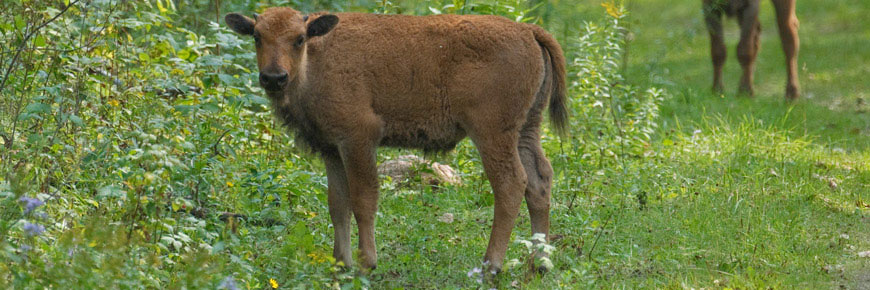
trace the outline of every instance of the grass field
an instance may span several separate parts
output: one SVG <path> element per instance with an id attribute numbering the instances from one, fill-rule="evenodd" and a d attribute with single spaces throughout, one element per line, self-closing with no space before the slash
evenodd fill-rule
<path id="1" fill-rule="evenodd" d="M 726 91 L 723 96 L 710 94 L 712 64 L 709 59 L 709 42 L 700 12 L 700 3 L 673 4 L 666 1 L 629 1 L 630 25 L 634 40 L 630 44 L 627 79 L 632 83 L 666 88 L 673 96 L 661 108 L 660 130 L 653 143 L 664 156 L 651 174 L 658 178 L 642 182 L 646 186 L 666 180 L 685 184 L 687 194 L 644 210 L 627 210 L 602 238 L 596 287 L 664 287 L 831 288 L 843 285 L 855 289 L 868 282 L 868 262 L 856 254 L 869 248 L 867 240 L 868 152 L 870 121 L 865 103 L 870 83 L 863 77 L 870 68 L 870 31 L 860 18 L 870 7 L 870 3 L 859 1 L 799 1 L 797 13 L 801 23 L 800 75 L 804 98 L 792 105 L 783 101 L 784 63 L 771 4 L 762 1 L 762 48 L 756 70 L 757 98 L 749 99 L 735 97 L 740 70 L 734 51 L 739 34 L 735 20 L 726 21 L 729 56 L 725 69 Z M 834 179 L 837 185 L 825 184 Z"/>
<path id="2" fill-rule="evenodd" d="M 870 220 L 868 216 L 870 120 L 865 102 L 870 84 L 864 77 L 870 68 L 870 27 L 860 24 L 870 4 L 859 1 L 799 1 L 797 13 L 801 23 L 800 75 L 804 97 L 793 105 L 784 101 L 785 70 L 771 3 L 762 3 L 762 44 L 756 74 L 757 98 L 735 97 L 740 68 L 733 51 L 739 36 L 736 21 L 728 20 L 729 59 L 726 65 L 726 94 L 710 94 L 712 67 L 709 58 L 709 42 L 700 11 L 700 1 L 677 5 L 667 1 L 628 1 L 630 41 L 626 80 L 634 85 L 662 87 L 672 95 L 661 107 L 660 126 L 650 145 L 658 155 L 647 160 L 626 160 L 617 176 L 597 176 L 550 151 L 554 166 L 561 176 L 554 189 L 553 234 L 564 237 L 556 242 L 556 270 L 538 280 L 533 278 L 525 287 L 536 288 L 706 288 L 862 288 L 862 283 L 870 283 L 870 264 L 857 253 L 870 249 Z M 374 276 L 385 285 L 438 287 L 451 279 L 463 279 L 455 269 L 473 267 L 457 258 L 457 253 L 480 253 L 486 240 L 478 222 L 447 227 L 428 222 L 443 211 L 460 212 L 461 221 L 487 219 L 489 211 L 467 201 L 477 199 L 477 191 L 465 196 L 462 189 L 433 198 L 420 218 L 401 215 L 422 209 L 404 198 L 385 198 L 382 207 L 385 216 L 401 216 L 406 223 L 380 223 L 385 230 L 385 268 L 395 269 L 395 275 Z M 416 255 L 436 241 L 467 239 L 470 235 L 476 239 L 423 252 L 424 264 L 394 261 L 404 255 Z M 588 0 L 578 14 L 594 19 L 600 2 Z M 420 231 L 441 233 L 437 238 L 423 235 L 421 244 L 407 241 Z M 643 206 L 630 198 L 640 191 L 647 200 Z M 526 220 L 518 227 L 518 235 L 528 235 Z M 572 176 L 584 176 L 578 184 L 570 181 Z M 438 270 L 414 274 L 433 266 Z M 402 233 L 391 238 L 390 232 Z"/>
<path id="3" fill-rule="evenodd" d="M 322 162 L 298 149 L 272 118 L 256 82 L 251 43 L 208 21 L 227 9 L 256 10 L 266 2 L 225 1 L 220 11 L 210 10 L 208 1 L 123 3 L 116 21 L 102 21 L 103 8 L 82 19 L 72 17 L 47 27 L 59 32 L 33 41 L 35 46 L 57 46 L 57 60 L 30 56 L 38 61 L 15 72 L 0 102 L 0 170 L 0 286 L 11 288 L 288 289 L 584 289 L 588 288 L 743 289 L 868 289 L 870 285 L 870 169 L 870 26 L 866 25 L 870 2 L 861 0 L 798 1 L 801 43 L 799 61 L 803 98 L 793 103 L 784 101 L 785 68 L 770 2 L 762 1 L 762 48 L 756 68 L 756 98 L 736 97 L 740 69 L 733 50 L 738 38 L 736 22 L 727 20 L 726 38 L 730 52 L 725 71 L 726 92 L 721 95 L 711 93 L 712 68 L 707 34 L 701 16 L 701 1 L 625 0 L 626 16 L 616 21 L 597 0 L 558 1 L 541 7 L 545 25 L 561 40 L 569 59 L 572 116 L 570 136 L 560 138 L 547 132 L 543 144 L 556 172 L 551 211 L 552 270 L 540 276 L 528 270 L 529 251 L 520 241 L 511 245 L 507 259 L 519 262 L 494 278 L 477 281 L 492 219 L 493 198 L 473 144 L 464 140 L 453 153 L 428 157 L 457 169 L 464 183 L 433 188 L 413 179 L 407 187 L 382 183 L 377 225 L 379 268 L 368 274 L 340 268 L 331 260 L 332 234 L 326 199 L 326 179 Z M 304 8 L 403 12 L 388 1 L 311 1 Z M 522 209 L 512 239 L 530 240 L 528 213 Z M 87 40 L 89 33 L 105 35 L 98 47 L 79 52 L 75 41 Z M 26 25 L 17 19 L 0 21 L 4 39 L 17 39 L 11 28 Z M 485 8 L 507 16 L 521 14 L 503 1 Z M 415 150 L 383 149 L 380 162 Z M 419 0 L 408 13 L 433 13 Z M 52 39 L 69 31 L 71 44 Z M 35 89 L 32 80 L 58 86 Z M 38 198 L 44 205 L 28 205 L 26 197 Z M 57 95 L 77 97 L 44 97 L 42 91 Z M 35 69 L 44 64 L 58 69 Z"/>

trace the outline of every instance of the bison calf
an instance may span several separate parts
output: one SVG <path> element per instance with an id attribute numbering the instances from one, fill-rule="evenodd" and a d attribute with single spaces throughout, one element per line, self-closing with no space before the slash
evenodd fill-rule
<path id="1" fill-rule="evenodd" d="M 714 69 L 713 87 L 714 91 L 721 92 L 723 88 L 722 71 L 726 56 L 722 23 L 722 15 L 737 16 L 741 31 L 740 39 L 737 49 L 737 56 L 743 70 L 739 88 L 741 93 L 753 96 L 753 73 L 755 65 L 755 60 L 760 46 L 759 39 L 761 29 L 758 19 L 759 4 L 760 0 L 704 0 L 704 14 L 711 40 L 711 52 Z M 785 53 L 787 69 L 787 83 L 785 93 L 786 98 L 793 100 L 799 97 L 800 91 L 797 73 L 797 56 L 799 48 L 798 27 L 798 21 L 795 15 L 795 0 L 772 0 L 775 7 L 782 47 Z"/>
<path id="2" fill-rule="evenodd" d="M 552 36 L 538 26 L 513 22 L 503 17 L 466 15 L 410 16 L 346 13 L 305 15 L 290 8 L 270 8 L 261 15 L 250 18 L 234 13 L 226 15 L 225 21 L 233 31 L 254 37 L 261 84 L 271 101 L 276 115 L 297 137 L 297 141 L 320 155 L 326 166 L 329 210 L 335 233 L 334 257 L 348 265 L 352 263 L 350 234 L 351 216 L 355 218 L 359 231 L 359 245 L 363 267 L 374 268 L 377 260 L 374 228 L 379 188 L 376 167 L 376 147 L 383 146 L 418 148 L 427 151 L 449 150 L 468 135 L 478 149 L 495 197 L 494 220 L 485 259 L 495 271 L 501 267 L 523 196 L 528 204 L 533 232 L 548 234 L 550 190 L 553 172 L 540 144 L 540 128 L 544 109 L 548 106 L 551 121 L 557 130 L 563 131 L 567 118 L 565 91 L 565 62 L 561 48 Z"/>

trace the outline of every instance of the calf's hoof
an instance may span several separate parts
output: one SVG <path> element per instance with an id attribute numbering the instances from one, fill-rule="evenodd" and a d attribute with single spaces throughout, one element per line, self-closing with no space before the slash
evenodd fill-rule
<path id="1" fill-rule="evenodd" d="M 541 251 L 537 251 L 534 256 L 535 257 L 535 261 L 537 265 L 535 269 L 538 274 L 543 274 L 549 271 L 553 266 L 552 262 L 549 258 L 549 254 L 545 253 Z"/>
<path id="2" fill-rule="evenodd" d="M 535 267 L 533 269 L 535 273 L 541 275 L 545 274 L 550 271 L 549 270 L 548 268 L 542 265 L 539 265 Z"/>
<path id="3" fill-rule="evenodd" d="M 484 274 L 491 275 L 495 275 L 502 272 L 502 264 L 501 262 L 495 263 L 490 262 L 492 261 L 486 260 L 485 260 L 483 264 L 485 272 Z"/>
<path id="4" fill-rule="evenodd" d="M 360 265 L 364 270 L 369 271 L 375 270 L 377 267 L 377 259 L 375 258 L 361 257 Z"/>

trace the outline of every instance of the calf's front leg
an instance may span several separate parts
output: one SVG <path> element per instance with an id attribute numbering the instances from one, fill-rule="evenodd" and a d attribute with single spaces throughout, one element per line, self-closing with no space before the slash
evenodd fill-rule
<path id="1" fill-rule="evenodd" d="M 359 229 L 359 245 L 362 268 L 373 269 L 377 266 L 377 257 L 374 233 L 375 220 L 378 204 L 378 183 L 376 167 L 376 150 L 377 138 L 373 135 L 356 133 L 355 136 L 346 139 L 339 147 L 341 157 L 347 177 L 350 201 L 352 210 Z"/>
<path id="2" fill-rule="evenodd" d="M 341 262 L 348 266 L 352 266 L 351 242 L 350 237 L 351 233 L 350 229 L 352 212 L 347 179 L 343 162 L 339 155 L 330 155 L 324 154 L 322 158 L 324 162 L 326 169 L 328 181 L 328 201 L 330 217 L 332 221 L 334 229 L 334 236 L 333 255 L 336 260 Z"/>

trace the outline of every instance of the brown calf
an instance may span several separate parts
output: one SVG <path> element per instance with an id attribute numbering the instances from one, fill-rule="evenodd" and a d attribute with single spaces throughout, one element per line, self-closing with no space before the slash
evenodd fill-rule
<path id="1" fill-rule="evenodd" d="M 753 87 L 753 73 L 755 65 L 755 60 L 760 46 L 759 39 L 761 28 L 758 19 L 759 4 L 760 0 L 704 0 L 704 14 L 711 40 L 711 53 L 714 67 L 713 90 L 721 93 L 723 87 L 722 70 L 726 57 L 726 50 L 723 37 L 722 18 L 723 13 L 728 16 L 736 15 L 741 29 L 741 35 L 737 50 L 738 59 L 743 69 L 743 73 L 740 83 L 740 92 L 752 96 L 754 92 Z M 793 100 L 799 97 L 800 91 L 797 73 L 797 56 L 799 48 L 798 27 L 798 21 L 795 15 L 795 0 L 772 0 L 775 7 L 782 46 L 786 56 L 787 72 L 787 82 L 785 94 L 787 99 Z"/>
<path id="2" fill-rule="evenodd" d="M 561 48 L 552 36 L 538 26 L 513 22 L 503 17 L 443 15 L 425 17 L 350 13 L 304 15 L 290 8 L 271 8 L 253 19 L 234 13 L 226 16 L 226 23 L 235 31 L 255 38 L 261 86 L 266 90 L 278 118 L 297 135 L 298 143 L 306 145 L 323 157 L 328 179 L 328 202 L 335 233 L 334 257 L 347 265 L 351 264 L 350 218 L 352 214 L 358 224 L 362 266 L 368 268 L 377 266 L 374 227 L 379 187 L 376 169 L 376 147 L 383 146 L 418 148 L 428 151 L 449 150 L 468 135 L 477 147 L 495 195 L 494 220 L 485 259 L 495 271 L 501 267 L 523 195 L 528 204 L 533 232 L 548 234 L 550 189 L 553 172 L 540 144 L 540 127 L 545 107 L 549 106 L 551 121 L 557 130 L 563 130 L 566 122 L 565 63 Z"/>

